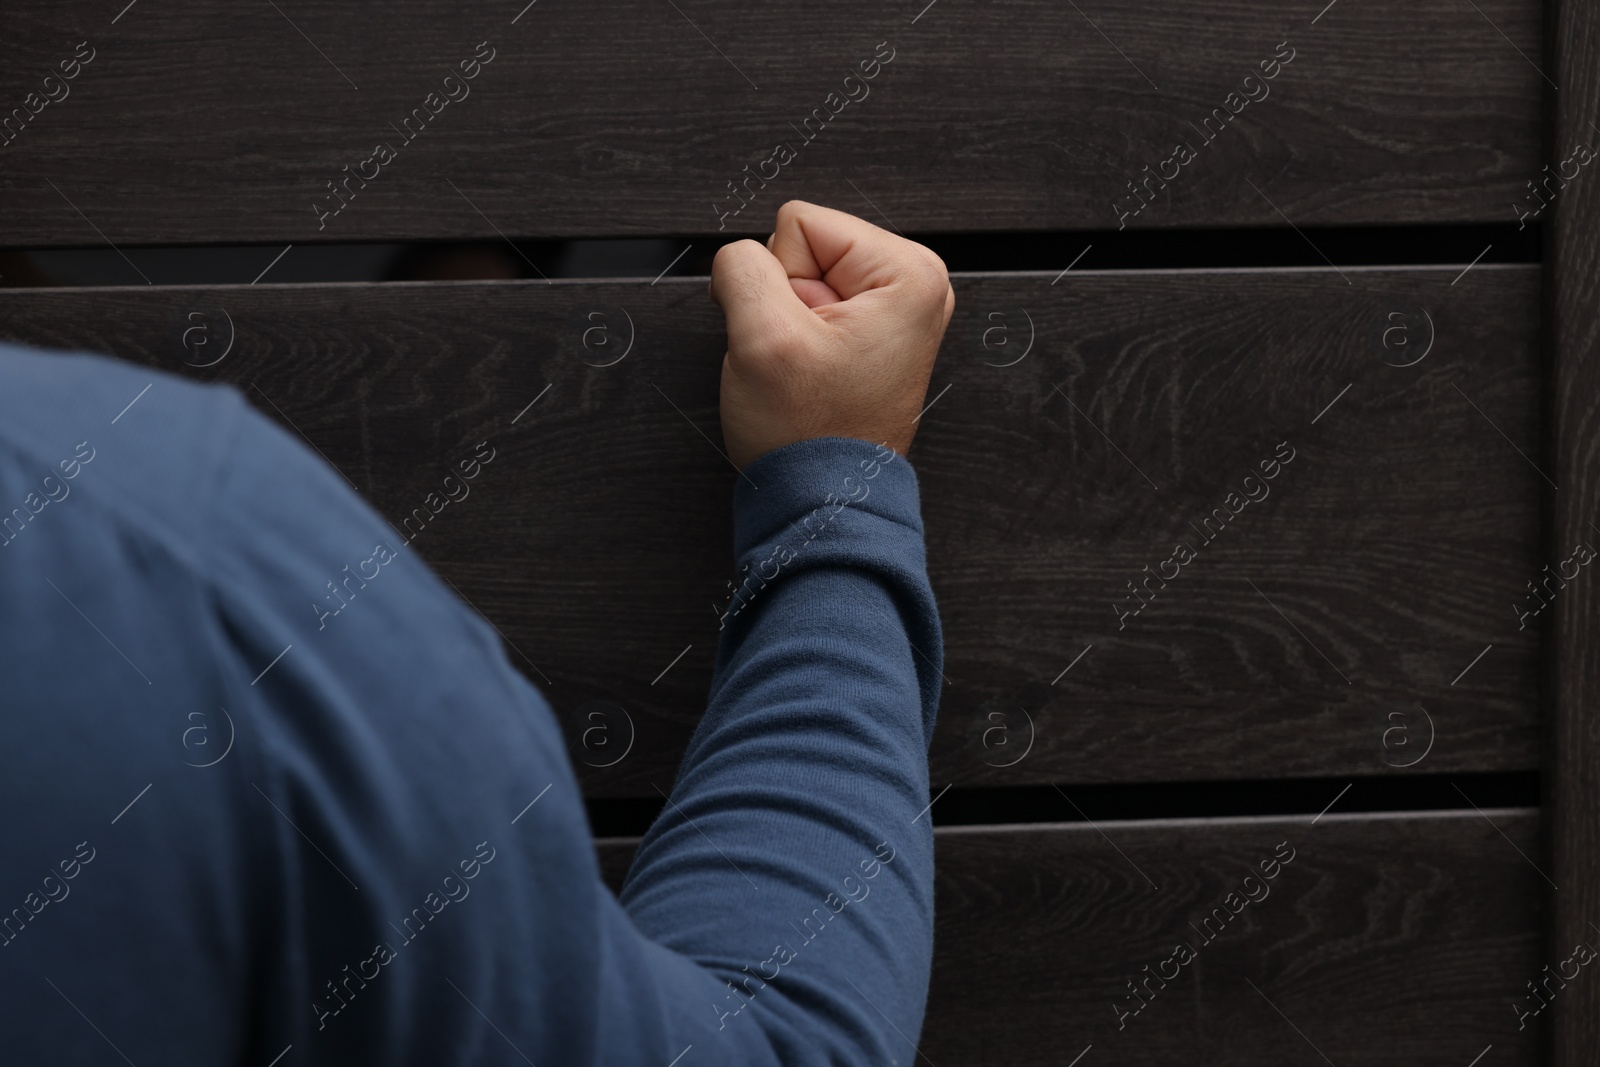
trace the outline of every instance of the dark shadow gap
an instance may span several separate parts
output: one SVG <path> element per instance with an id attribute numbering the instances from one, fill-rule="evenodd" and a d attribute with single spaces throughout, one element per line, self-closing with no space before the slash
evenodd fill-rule
<path id="1" fill-rule="evenodd" d="M 1179 783 L 1114 784 L 977 788 L 948 788 L 929 808 L 935 826 L 1093 822 L 1098 825 L 1130 820 L 1300 815 L 1316 819 L 1324 813 L 1409 812 L 1539 806 L 1539 772 L 1505 772 Z M 654 798 L 586 798 L 591 828 L 597 837 L 629 837 L 643 835 L 665 805 L 660 797 Z"/>
<path id="2" fill-rule="evenodd" d="M 221 246 L 134 246 L 0 251 L 0 287 L 48 284 L 70 286 L 143 284 L 188 285 L 499 279 L 707 276 L 717 248 L 737 238 L 715 233 L 644 239 L 544 240 Z M 952 271 L 1024 271 L 1257 268 L 1541 262 L 1541 227 L 1506 223 L 1355 227 L 1174 229 L 908 235 L 932 248 Z"/>

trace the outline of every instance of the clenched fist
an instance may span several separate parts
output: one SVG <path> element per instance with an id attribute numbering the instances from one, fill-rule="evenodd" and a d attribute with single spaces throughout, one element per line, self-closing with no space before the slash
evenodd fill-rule
<path id="1" fill-rule="evenodd" d="M 730 457 L 740 470 L 769 451 L 809 438 L 840 436 L 886 444 L 904 455 L 913 439 L 939 345 L 955 304 L 944 264 L 931 250 L 845 213 L 801 201 L 789 201 L 779 209 L 774 232 L 766 246 L 748 239 L 721 247 L 714 260 L 709 293 L 725 313 L 728 343 L 721 379 L 721 422 Z"/>

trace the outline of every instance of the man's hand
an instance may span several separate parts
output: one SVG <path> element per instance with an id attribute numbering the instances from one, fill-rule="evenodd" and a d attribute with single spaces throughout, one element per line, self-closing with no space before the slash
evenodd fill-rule
<path id="1" fill-rule="evenodd" d="M 809 438 L 840 436 L 885 443 L 904 455 L 912 441 L 939 345 L 955 304 L 944 263 L 927 248 L 844 213 L 801 201 L 788 201 L 779 209 L 775 229 L 766 246 L 749 239 L 721 247 L 714 260 L 709 293 L 725 313 L 728 341 L 721 381 L 721 421 L 730 457 L 741 470 L 766 452 Z"/>

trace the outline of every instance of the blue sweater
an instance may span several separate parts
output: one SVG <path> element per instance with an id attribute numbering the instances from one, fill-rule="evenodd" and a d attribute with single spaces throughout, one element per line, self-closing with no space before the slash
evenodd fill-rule
<path id="1" fill-rule="evenodd" d="M 0 957 L 0 1058 L 10 1063 L 539 1065 L 910 1064 L 922 1021 L 931 959 L 933 854 L 926 757 L 942 678 L 941 633 L 926 573 L 916 478 L 905 459 L 861 441 L 829 437 L 762 456 L 735 484 L 736 591 L 724 620 L 709 701 L 663 813 L 643 840 L 619 901 L 602 883 L 580 793 L 549 703 L 508 661 L 497 635 L 335 471 L 227 386 L 202 386 L 120 361 L 0 347 Z"/>

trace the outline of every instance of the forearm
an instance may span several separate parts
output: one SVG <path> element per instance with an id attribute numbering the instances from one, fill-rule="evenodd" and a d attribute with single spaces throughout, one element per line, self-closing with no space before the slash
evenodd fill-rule
<path id="1" fill-rule="evenodd" d="M 822 438 L 781 449 L 752 465 L 736 493 L 736 554 L 757 580 L 742 583 L 727 616 L 707 712 L 689 747 L 667 807 L 642 844 L 621 899 L 641 931 L 733 983 L 698 1009 L 719 1033 L 731 1027 L 765 1027 L 786 1062 L 830 1055 L 885 1061 L 906 1056 L 921 1024 L 931 952 L 932 853 L 926 757 L 938 698 L 942 652 L 938 619 L 926 575 L 915 477 L 904 459 L 861 441 Z"/>

